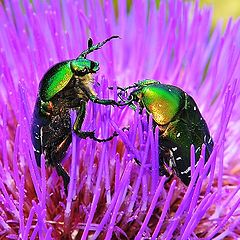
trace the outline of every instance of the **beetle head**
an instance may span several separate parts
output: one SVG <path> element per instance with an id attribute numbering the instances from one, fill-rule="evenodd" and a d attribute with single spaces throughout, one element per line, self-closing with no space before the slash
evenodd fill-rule
<path id="1" fill-rule="evenodd" d="M 135 90 L 133 90 L 130 94 L 128 98 L 132 100 L 133 101 L 138 102 L 140 103 L 144 95 L 143 90 L 146 87 L 150 85 L 154 85 L 159 84 L 161 83 L 155 80 L 147 79 L 146 79 L 142 81 L 138 81 L 140 82 L 134 84 L 134 85 L 127 87 L 127 89 L 131 88 L 135 88 Z"/>
<path id="2" fill-rule="evenodd" d="M 119 38 L 119 36 L 113 36 L 95 45 L 93 45 L 93 42 L 91 38 L 89 38 L 88 43 L 88 48 L 81 53 L 76 59 L 71 61 L 70 63 L 70 67 L 72 72 L 75 76 L 84 76 L 87 74 L 92 73 L 96 73 L 99 69 L 99 63 L 85 58 L 90 53 L 101 48 L 101 47 L 109 41 L 114 38 Z"/>
<path id="3" fill-rule="evenodd" d="M 135 88 L 139 85 L 135 83 L 135 84 L 124 88 L 120 87 L 118 87 L 119 92 L 118 93 L 118 97 L 125 103 L 121 105 L 127 105 L 134 110 L 138 109 L 137 108 L 137 106 L 133 103 L 139 101 L 138 92 L 140 92 L 140 90 L 138 89 L 133 90 L 128 96 L 128 90 L 132 88 Z"/>
<path id="4" fill-rule="evenodd" d="M 148 86 L 151 85 L 162 84 L 158 81 L 149 79 L 145 79 L 145 80 L 139 82 L 125 88 L 118 88 L 120 91 L 118 93 L 119 98 L 123 101 L 125 102 L 124 105 L 128 105 L 130 107 L 134 110 L 138 109 L 137 108 L 137 106 L 133 103 L 139 103 L 140 107 L 143 108 L 144 106 L 142 100 L 142 99 L 144 95 L 143 89 Z M 127 90 L 134 88 L 134 90 L 128 95 L 127 99 L 123 97 L 127 95 Z"/>
<path id="5" fill-rule="evenodd" d="M 97 62 L 82 58 L 77 58 L 79 59 L 73 60 L 70 62 L 70 66 L 71 70 L 75 76 L 85 76 L 87 74 L 92 73 L 96 73 L 99 69 L 99 63 Z"/>

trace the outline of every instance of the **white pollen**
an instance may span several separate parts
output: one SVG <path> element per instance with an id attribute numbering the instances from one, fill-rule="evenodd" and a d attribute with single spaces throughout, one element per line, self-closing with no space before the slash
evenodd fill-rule
<path id="1" fill-rule="evenodd" d="M 195 152 L 197 152 L 202 149 L 199 147 L 198 147 Z"/>
<path id="2" fill-rule="evenodd" d="M 187 167 L 189 168 L 184 171 L 180 173 L 182 174 L 187 174 L 191 169 L 191 167 Z"/>
<path id="3" fill-rule="evenodd" d="M 35 148 L 33 145 L 33 150 L 38 153 L 40 153 L 40 151 L 36 149 Z"/>

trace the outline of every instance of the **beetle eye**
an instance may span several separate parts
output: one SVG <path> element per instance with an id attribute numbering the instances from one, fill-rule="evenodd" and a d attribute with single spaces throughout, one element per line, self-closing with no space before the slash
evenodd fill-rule
<path id="1" fill-rule="evenodd" d="M 143 92 L 142 94 L 141 92 L 137 94 L 136 97 L 139 101 L 140 100 L 143 98 Z"/>
<path id="2" fill-rule="evenodd" d="M 90 67 L 92 70 L 95 66 L 95 63 L 92 61 L 91 60 Z"/>

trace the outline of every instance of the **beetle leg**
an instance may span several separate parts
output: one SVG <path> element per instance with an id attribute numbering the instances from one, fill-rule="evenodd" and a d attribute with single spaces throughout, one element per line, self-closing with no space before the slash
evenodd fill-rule
<path id="1" fill-rule="evenodd" d="M 67 197 L 68 194 L 68 185 L 70 181 L 70 177 L 66 171 L 60 163 L 57 163 L 56 165 L 56 169 L 59 176 L 62 177 L 64 184 L 64 190 Z"/>
<path id="2" fill-rule="evenodd" d="M 115 100 L 107 99 L 100 99 L 97 97 L 93 95 L 90 95 L 89 98 L 92 102 L 105 105 L 109 105 L 116 106 L 114 105 L 119 106 L 121 106 L 121 103 L 116 102 Z"/>
<path id="3" fill-rule="evenodd" d="M 96 137 L 94 136 L 96 135 L 90 136 L 89 135 L 90 138 L 98 142 L 106 142 L 111 140 L 116 136 L 118 136 L 118 133 L 116 132 L 114 132 L 113 135 L 105 139 L 100 139 Z"/>
<path id="4" fill-rule="evenodd" d="M 86 102 L 82 101 L 80 104 L 80 105 L 78 109 L 77 117 L 74 123 L 73 129 L 75 133 L 79 136 L 80 133 L 81 135 L 81 129 L 83 122 L 85 118 L 86 108 Z M 85 139 L 84 135 L 81 137 Z"/>
<path id="5" fill-rule="evenodd" d="M 159 164 L 159 173 L 161 176 L 166 175 L 164 176 L 169 177 L 170 175 L 168 170 L 165 164 L 167 163 L 170 157 L 170 152 L 169 150 L 162 147 L 160 147 L 160 151 Z"/>
<path id="6" fill-rule="evenodd" d="M 160 176 L 164 176 L 169 177 L 170 175 L 166 168 L 165 164 L 164 164 L 162 159 L 160 157 L 159 168 L 159 174 Z"/>
<path id="7" fill-rule="evenodd" d="M 93 131 L 81 131 L 81 128 L 85 117 L 86 109 L 86 102 L 81 102 L 81 107 L 80 105 L 78 113 L 73 128 L 74 132 L 81 138 L 84 139 L 89 138 L 94 140 L 98 142 L 104 142 L 112 140 L 115 136 L 118 136 L 118 133 L 115 131 L 112 136 L 109 137 L 104 139 L 100 139 L 96 137 L 95 136 L 95 132 Z M 129 128 L 126 127 L 122 129 L 124 130 L 123 131 Z"/>
<path id="8" fill-rule="evenodd" d="M 94 103 L 96 103 L 104 105 L 119 106 L 124 106 L 129 104 L 125 102 L 123 103 L 114 101 L 116 100 L 106 99 L 100 99 L 94 94 L 92 92 L 89 88 L 85 86 L 81 86 L 81 90 L 85 93 L 89 100 L 93 102 Z"/>
<path id="9" fill-rule="evenodd" d="M 171 175 L 167 176 L 168 177 L 164 184 L 165 185 L 170 182 L 171 182 L 172 178 L 173 180 L 174 174 L 169 174 Z"/>
<path id="10" fill-rule="evenodd" d="M 100 139 L 96 137 L 95 138 L 95 133 L 94 131 L 84 132 L 80 132 L 82 131 L 75 133 L 81 138 L 86 139 L 88 136 L 91 140 L 92 139 L 98 142 L 106 142 L 111 140 L 115 137 L 119 135 L 115 130 L 114 133 L 109 137 L 104 139 Z M 122 131 L 129 130 L 129 127 L 124 127 L 123 126 Z"/>
<path id="11" fill-rule="evenodd" d="M 86 102 L 82 101 L 79 108 L 78 112 L 77 117 L 74 123 L 73 130 L 80 138 L 85 139 L 88 137 L 93 139 L 95 134 L 94 131 L 85 131 L 87 132 L 81 131 L 81 129 L 82 125 L 85 118 L 86 108 Z"/>
<path id="12" fill-rule="evenodd" d="M 164 184 L 165 185 L 171 181 L 173 179 L 174 175 L 173 173 L 169 173 L 169 172 L 166 167 L 165 163 L 165 159 L 164 161 L 163 157 L 160 157 L 159 162 L 159 175 L 162 176 L 166 176 L 167 178 Z"/>

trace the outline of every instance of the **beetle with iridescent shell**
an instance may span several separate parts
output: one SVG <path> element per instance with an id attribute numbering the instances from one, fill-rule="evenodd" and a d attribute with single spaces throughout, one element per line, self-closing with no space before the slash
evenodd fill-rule
<path id="1" fill-rule="evenodd" d="M 195 146 L 196 164 L 198 163 L 203 143 L 206 147 L 205 162 L 208 160 L 212 152 L 214 143 L 212 139 L 206 122 L 202 116 L 196 103 L 193 98 L 180 88 L 172 85 L 162 84 L 155 80 L 146 79 L 125 88 L 117 88 L 120 90 L 118 96 L 128 105 L 135 110 L 137 109 L 136 103 L 138 103 L 140 108 L 140 112 L 145 108 L 148 114 L 151 114 L 154 128 L 159 127 L 159 147 L 160 151 L 159 156 L 160 175 L 165 175 L 169 176 L 168 167 L 172 169 L 185 185 L 189 185 L 191 178 L 191 158 L 190 149 L 192 144 Z M 122 96 L 125 96 L 128 90 L 134 88 L 134 90 L 128 95 L 127 93 L 127 99 Z"/>
<path id="2" fill-rule="evenodd" d="M 44 154 L 46 163 L 49 166 L 55 167 L 59 176 L 62 176 L 64 183 L 64 187 L 66 194 L 70 178 L 68 174 L 63 167 L 61 163 L 72 141 L 72 132 L 70 111 L 74 109 L 77 113 L 77 116 L 73 126 L 73 131 L 82 139 L 90 138 L 99 142 L 103 142 L 111 140 L 115 136 L 117 136 L 116 132 L 108 138 L 104 139 L 100 139 L 96 137 L 94 131 L 83 132 L 81 129 L 86 113 L 86 105 L 89 100 L 95 103 L 107 105 L 117 106 L 121 104 L 113 100 L 107 99 L 99 99 L 94 90 L 93 89 L 94 80 L 93 79 L 93 74 L 99 70 L 99 63 L 85 58 L 90 53 L 101 48 L 107 42 L 114 38 L 118 38 L 118 36 L 113 36 L 95 45 L 94 46 L 91 37 L 88 41 L 88 48 L 81 53 L 76 59 L 64 61 L 56 64 L 47 71 L 40 82 L 38 94 L 34 110 L 32 124 L 32 139 L 35 156 L 38 167 L 41 165 L 41 154 Z"/>

